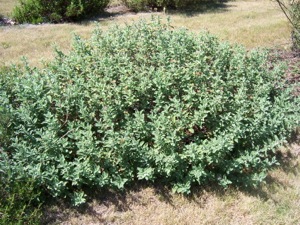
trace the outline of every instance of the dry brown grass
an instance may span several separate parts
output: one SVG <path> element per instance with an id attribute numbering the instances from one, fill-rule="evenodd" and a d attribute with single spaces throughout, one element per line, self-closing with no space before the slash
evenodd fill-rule
<path id="1" fill-rule="evenodd" d="M 82 26 L 74 24 L 60 24 L 58 25 L 46 24 L 41 26 L 37 25 L 20 25 L 22 26 L 0 28 L 0 66 L 7 66 L 11 63 L 16 63 L 20 62 L 21 55 L 27 58 L 30 64 L 35 65 L 35 66 L 40 65 L 41 60 L 47 61 L 52 59 L 54 55 L 54 46 L 59 46 L 61 49 L 66 51 L 70 49 L 70 43 L 72 38 L 72 34 L 76 33 L 86 38 L 91 35 L 91 28 L 86 26 Z"/>
<path id="2" fill-rule="evenodd" d="M 193 15 L 192 17 L 188 16 L 177 15 L 172 18 L 175 24 L 186 27 L 194 31 L 198 31 L 204 29 L 206 29 L 224 40 L 227 40 L 233 43 L 238 43 L 250 48 L 257 47 L 269 47 L 276 46 L 285 47 L 289 40 L 289 35 L 290 31 L 287 22 L 282 13 L 274 2 L 262 0 L 260 1 L 235 1 L 226 3 L 225 7 L 209 13 L 201 13 Z"/>
<path id="3" fill-rule="evenodd" d="M 11 14 L 12 10 L 14 7 L 18 2 L 18 0 L 0 0 L 0 15 L 7 16 L 9 16 Z"/>
<path id="4" fill-rule="evenodd" d="M 283 49 L 289 46 L 290 29 L 284 16 L 273 1 L 265 0 L 254 1 L 233 1 L 224 4 L 224 7 L 217 8 L 213 10 L 175 13 L 170 11 L 165 15 L 162 13 L 155 13 L 163 18 L 170 17 L 173 25 L 177 27 L 185 27 L 194 32 L 199 32 L 203 30 L 207 30 L 224 40 L 234 43 L 242 44 L 249 48 L 256 47 L 271 47 L 275 46 Z M 21 56 L 26 56 L 31 64 L 38 66 L 41 59 L 50 60 L 53 58 L 53 45 L 56 44 L 66 51 L 70 48 L 72 33 L 76 33 L 84 37 L 89 37 L 95 26 L 94 22 L 97 21 L 104 30 L 110 25 L 130 23 L 141 18 L 148 19 L 152 16 L 150 13 L 127 13 L 106 18 L 95 18 L 80 24 L 76 23 L 70 24 L 49 25 L 49 24 L 35 26 L 31 25 L 24 25 L 9 27 L 0 27 L 0 66 L 7 65 L 11 63 L 18 63 Z M 9 0 L 0 0 L 1 5 L 8 5 Z M 118 1 L 114 1 L 113 5 L 117 5 Z"/>
<path id="5" fill-rule="evenodd" d="M 270 172 L 266 183 L 258 188 L 250 188 L 246 190 L 238 190 L 231 188 L 225 191 L 212 187 L 201 188 L 188 197 L 173 194 L 161 187 L 140 186 L 122 194 L 109 192 L 96 194 L 92 201 L 85 207 L 78 210 L 73 209 L 61 205 L 50 208 L 47 215 L 53 215 L 44 221 L 50 224 L 75 224 L 117 224 L 140 225 L 178 225 L 225 224 L 245 225 L 258 224 L 273 224 L 296 225 L 300 224 L 300 216 L 299 212 L 300 206 L 300 157 L 299 159 L 300 148 L 299 143 L 295 143 L 283 150 L 282 165 Z"/>

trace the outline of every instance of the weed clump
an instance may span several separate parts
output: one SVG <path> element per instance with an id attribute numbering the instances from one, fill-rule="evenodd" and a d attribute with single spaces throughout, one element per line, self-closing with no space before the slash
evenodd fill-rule
<path id="1" fill-rule="evenodd" d="M 185 30 L 176 30 L 154 18 L 151 22 L 140 22 L 124 27 L 114 27 L 105 33 L 97 29 L 90 40 L 83 40 L 76 35 L 72 51 L 68 54 L 57 51 L 56 59 L 41 70 L 27 66 L 22 70 L 17 69 L 11 70 L 1 77 L 0 103 L 9 115 L 9 124 L 7 134 L 11 134 L 8 143 L 2 151 L 7 154 L 12 165 L 20 166 L 25 170 L 25 174 L 54 196 L 70 196 L 76 205 L 85 201 L 84 187 L 104 187 L 121 189 L 137 180 L 159 181 L 172 186 L 175 192 L 189 193 L 192 185 L 201 185 L 213 181 L 225 187 L 231 184 L 238 185 L 254 185 L 263 181 L 269 168 L 277 162 L 273 153 L 293 128 L 299 125 L 299 99 L 291 94 L 291 90 L 283 81 L 285 67 L 276 63 L 270 63 L 266 52 L 256 50 L 248 51 L 241 47 L 221 42 L 213 36 L 207 33 L 196 36 Z"/>

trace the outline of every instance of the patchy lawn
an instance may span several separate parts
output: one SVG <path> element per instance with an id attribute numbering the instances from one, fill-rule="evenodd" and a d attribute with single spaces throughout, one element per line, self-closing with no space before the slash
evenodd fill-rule
<path id="1" fill-rule="evenodd" d="M 222 39 L 234 43 L 242 44 L 249 48 L 260 47 L 287 49 L 290 44 L 290 30 L 286 18 L 275 3 L 269 0 L 251 1 L 239 1 L 228 1 L 217 8 L 204 10 L 200 9 L 192 11 L 176 12 L 167 10 L 166 14 L 162 13 L 133 13 L 119 6 L 118 1 L 115 1 L 108 9 L 106 14 L 80 23 L 51 24 L 33 25 L 0 26 L 0 66 L 6 66 L 12 63 L 19 63 L 21 55 L 27 57 L 29 62 L 35 66 L 40 65 L 42 59 L 47 61 L 53 59 L 53 46 L 58 45 L 63 51 L 68 51 L 70 47 L 70 43 L 72 39 L 72 34 L 75 33 L 84 37 L 89 37 L 95 28 L 95 21 L 103 30 L 114 24 L 122 25 L 142 18 L 149 19 L 153 14 L 159 15 L 164 19 L 170 18 L 172 24 L 176 27 L 184 27 L 196 33 L 207 30 Z M 0 0 L 1 5 L 10 5 L 8 0 Z"/>

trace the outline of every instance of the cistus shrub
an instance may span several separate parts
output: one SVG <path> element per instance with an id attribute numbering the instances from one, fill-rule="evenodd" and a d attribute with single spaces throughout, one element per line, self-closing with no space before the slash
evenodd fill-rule
<path id="1" fill-rule="evenodd" d="M 53 1 L 45 0 L 19 0 L 19 5 L 14 8 L 13 13 L 13 17 L 17 22 L 22 23 L 31 23 L 54 22 L 71 21 L 80 19 L 84 16 L 96 13 L 103 11 L 108 4 L 110 0 L 57 0 Z"/>
<path id="2" fill-rule="evenodd" d="M 185 30 L 177 30 L 155 18 L 148 22 L 143 21 L 122 27 L 116 26 L 105 32 L 96 28 L 90 40 L 83 40 L 76 36 L 72 51 L 66 55 L 58 50 L 55 60 L 42 69 L 26 67 L 23 71 L 15 70 L 6 74 L 5 78 L 13 77 L 11 85 L 1 85 L 1 103 L 10 113 L 10 127 L 13 131 L 10 147 L 4 150 L 9 155 L 11 163 L 21 166 L 29 177 L 54 196 L 72 196 L 75 204 L 84 201 L 84 191 L 86 187 L 121 189 L 139 180 L 162 183 L 172 186 L 174 191 L 188 194 L 192 185 L 201 185 L 214 182 L 225 187 L 230 184 L 237 185 L 251 185 L 259 183 L 265 178 L 268 168 L 277 162 L 273 153 L 289 133 L 291 129 L 299 124 L 299 99 L 291 94 L 291 90 L 282 80 L 284 73 L 283 67 L 269 62 L 267 53 L 258 50 L 248 51 L 241 47 L 221 42 L 207 32 L 197 36 Z"/>

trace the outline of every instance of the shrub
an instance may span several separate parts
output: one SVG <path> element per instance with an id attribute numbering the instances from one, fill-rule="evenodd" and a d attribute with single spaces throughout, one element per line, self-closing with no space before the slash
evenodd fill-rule
<path id="1" fill-rule="evenodd" d="M 15 7 L 13 13 L 13 17 L 17 22 L 22 23 L 28 22 L 30 23 L 53 22 L 57 22 L 75 20 L 82 18 L 83 16 L 99 12 L 103 10 L 108 4 L 109 0 L 58 0 L 54 1 L 42 0 L 19 0 L 19 6 Z"/>
<path id="2" fill-rule="evenodd" d="M 223 1 L 215 0 L 211 1 L 205 0 L 122 0 L 123 3 L 129 8 L 135 11 L 142 11 L 151 8 L 163 9 L 163 7 L 165 7 L 173 9 L 179 9 L 196 6 L 197 4 L 202 3 L 210 4 L 213 3 L 218 3 Z"/>
<path id="3" fill-rule="evenodd" d="M 9 115 L 6 110 L 6 109 L 1 106 L 0 107 L 0 148 L 1 150 L 1 145 L 7 145 L 9 141 L 10 136 L 8 135 L 9 131 L 9 129 L 7 128 L 9 121 Z"/>
<path id="4" fill-rule="evenodd" d="M 5 98 L 6 98 L 7 92 L 3 91 L 0 91 L 0 97 L 1 101 L 0 110 L 0 152 L 2 148 L 7 147 L 10 145 L 10 140 L 9 142 L 10 137 L 12 134 L 10 128 L 10 115 L 9 108 L 7 108 L 7 107 L 9 103 Z M 11 77 L 5 75 L 8 73 L 13 71 L 13 67 L 9 68 L 11 67 L 2 66 L 1 68 L 0 66 L 0 76 L 1 84 L 7 86 L 6 90 L 11 90 L 11 85 L 15 82 L 11 81 L 15 78 Z"/>
<path id="5" fill-rule="evenodd" d="M 277 162 L 272 154 L 289 133 L 291 129 L 299 124 L 299 98 L 293 96 L 282 80 L 284 73 L 283 67 L 269 62 L 267 53 L 255 50 L 249 52 L 238 46 L 231 46 L 206 33 L 196 37 L 185 30 L 172 30 L 168 24 L 162 24 L 159 19 L 153 19 L 150 23 L 141 22 L 123 27 L 115 27 L 106 32 L 97 29 L 90 40 L 83 40 L 76 36 L 72 51 L 66 55 L 57 50 L 56 60 L 43 69 L 26 67 L 25 71 L 13 70 L 4 77 L 14 77 L 12 85 L 1 85 L 1 104 L 9 109 L 13 133 L 9 151 L 11 162 L 22 166 L 26 174 L 54 196 L 66 196 L 73 195 L 74 204 L 84 201 L 83 190 L 87 187 L 105 187 L 121 189 L 137 180 L 157 181 L 171 185 L 176 192 L 188 193 L 192 184 L 205 184 L 213 181 L 225 187 L 230 184 L 252 185 L 261 182 L 265 177 L 268 168 Z"/>
<path id="6" fill-rule="evenodd" d="M 29 179 L 19 179 L 13 176 L 17 176 L 17 167 L 14 167 L 13 172 L 6 155 L 1 151 L 0 154 L 0 199 L 1 197 L 0 206 L 0 224 L 6 225 L 27 224 L 39 224 L 42 213 L 41 210 L 41 205 L 38 201 L 40 194 L 35 188 L 34 182 Z"/>
<path id="7" fill-rule="evenodd" d="M 122 0 L 122 1 L 126 6 L 134 11 L 136 11 L 136 12 L 145 10 L 148 7 L 152 7 L 152 5 L 150 6 L 149 0 Z M 154 5 L 153 6 L 154 8 Z"/>

